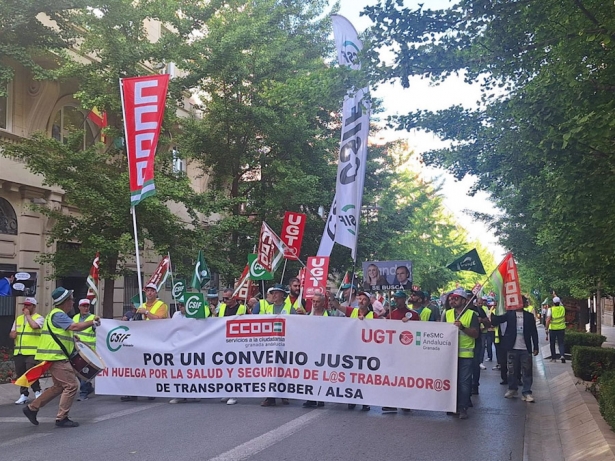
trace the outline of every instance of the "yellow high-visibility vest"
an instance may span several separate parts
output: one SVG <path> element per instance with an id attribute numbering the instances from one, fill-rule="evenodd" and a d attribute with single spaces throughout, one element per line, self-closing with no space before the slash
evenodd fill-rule
<path id="1" fill-rule="evenodd" d="M 74 339 L 73 332 L 69 330 L 65 330 L 54 326 L 52 322 L 52 317 L 58 313 L 63 313 L 62 310 L 56 307 L 51 311 L 47 317 L 41 332 L 40 342 L 36 354 L 35 359 L 39 361 L 47 360 L 48 361 L 59 361 L 68 359 L 60 346 L 51 335 L 50 331 L 52 331 L 67 351 L 70 356 L 74 349 Z"/>
<path id="2" fill-rule="evenodd" d="M 22 313 L 15 321 L 15 326 L 17 335 L 14 341 L 15 344 L 14 349 L 14 355 L 35 355 L 40 341 L 41 329 L 33 329 Z M 36 313 L 30 316 L 34 321 L 42 317 L 40 314 Z"/>

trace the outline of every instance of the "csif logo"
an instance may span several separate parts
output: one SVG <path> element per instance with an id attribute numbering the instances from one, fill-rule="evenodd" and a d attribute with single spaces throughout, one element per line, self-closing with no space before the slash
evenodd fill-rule
<path id="1" fill-rule="evenodd" d="M 347 204 L 341 209 L 345 214 L 340 214 L 339 219 L 341 223 L 345 226 L 347 231 L 352 235 L 356 235 L 356 227 L 357 221 L 354 210 L 356 209 L 355 205 L 351 204 Z"/>
<path id="2" fill-rule="evenodd" d="M 185 308 L 187 316 L 196 316 L 203 305 L 203 302 L 198 295 L 189 295 L 185 301 Z"/>
<path id="3" fill-rule="evenodd" d="M 129 328 L 125 326 L 119 326 L 109 331 L 110 332 L 107 334 L 106 343 L 108 350 L 112 352 L 116 352 L 122 348 L 122 346 L 131 347 L 134 345 L 125 342 L 131 335 L 129 332 Z"/>

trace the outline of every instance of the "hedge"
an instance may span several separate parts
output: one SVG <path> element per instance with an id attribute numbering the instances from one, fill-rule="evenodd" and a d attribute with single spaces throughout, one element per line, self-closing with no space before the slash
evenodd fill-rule
<path id="1" fill-rule="evenodd" d="M 580 346 L 601 347 L 603 342 L 605 342 L 607 337 L 593 333 L 579 332 L 570 330 L 566 330 L 564 341 L 565 348 L 565 352 L 570 354 L 573 346 Z"/>
<path id="2" fill-rule="evenodd" d="M 615 430 L 615 371 L 607 371 L 599 378 L 599 399 L 598 399 L 600 411 L 606 422 L 610 425 L 613 430 Z"/>
<path id="3" fill-rule="evenodd" d="M 594 381 L 607 371 L 615 371 L 615 349 L 609 348 L 604 348 L 581 346 L 574 346 L 572 353 L 572 368 L 575 376 L 587 381 Z"/>

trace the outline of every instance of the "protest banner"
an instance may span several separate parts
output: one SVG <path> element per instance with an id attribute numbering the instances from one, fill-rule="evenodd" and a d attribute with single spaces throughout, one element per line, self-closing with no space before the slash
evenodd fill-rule
<path id="1" fill-rule="evenodd" d="M 133 395 L 170 398 L 269 397 L 387 406 L 438 411 L 455 411 L 456 401 L 458 329 L 454 325 L 436 322 L 405 322 L 386 320 L 365 320 L 330 317 L 260 315 L 211 318 L 205 320 L 185 319 L 163 320 L 152 322 L 124 322 L 104 319 L 97 330 L 97 350 L 108 367 L 96 377 L 97 395 Z"/>

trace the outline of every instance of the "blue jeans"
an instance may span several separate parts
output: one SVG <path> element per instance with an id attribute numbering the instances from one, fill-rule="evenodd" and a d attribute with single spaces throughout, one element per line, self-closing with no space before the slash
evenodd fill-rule
<path id="1" fill-rule="evenodd" d="M 527 350 L 520 350 L 514 349 L 507 352 L 508 389 L 513 390 L 518 390 L 518 381 L 517 377 L 520 369 L 523 383 L 522 395 L 532 394 L 531 388 L 533 381 L 533 366 L 532 357 Z"/>
<path id="2" fill-rule="evenodd" d="M 79 378 L 80 385 L 80 389 L 79 393 L 82 398 L 93 392 L 93 387 L 91 383 L 91 382 L 83 380 Z"/>
<path id="3" fill-rule="evenodd" d="M 464 410 L 468 408 L 470 403 L 471 390 L 472 386 L 472 374 L 473 358 L 458 358 L 458 375 L 457 398 L 457 410 L 464 409 Z"/>

